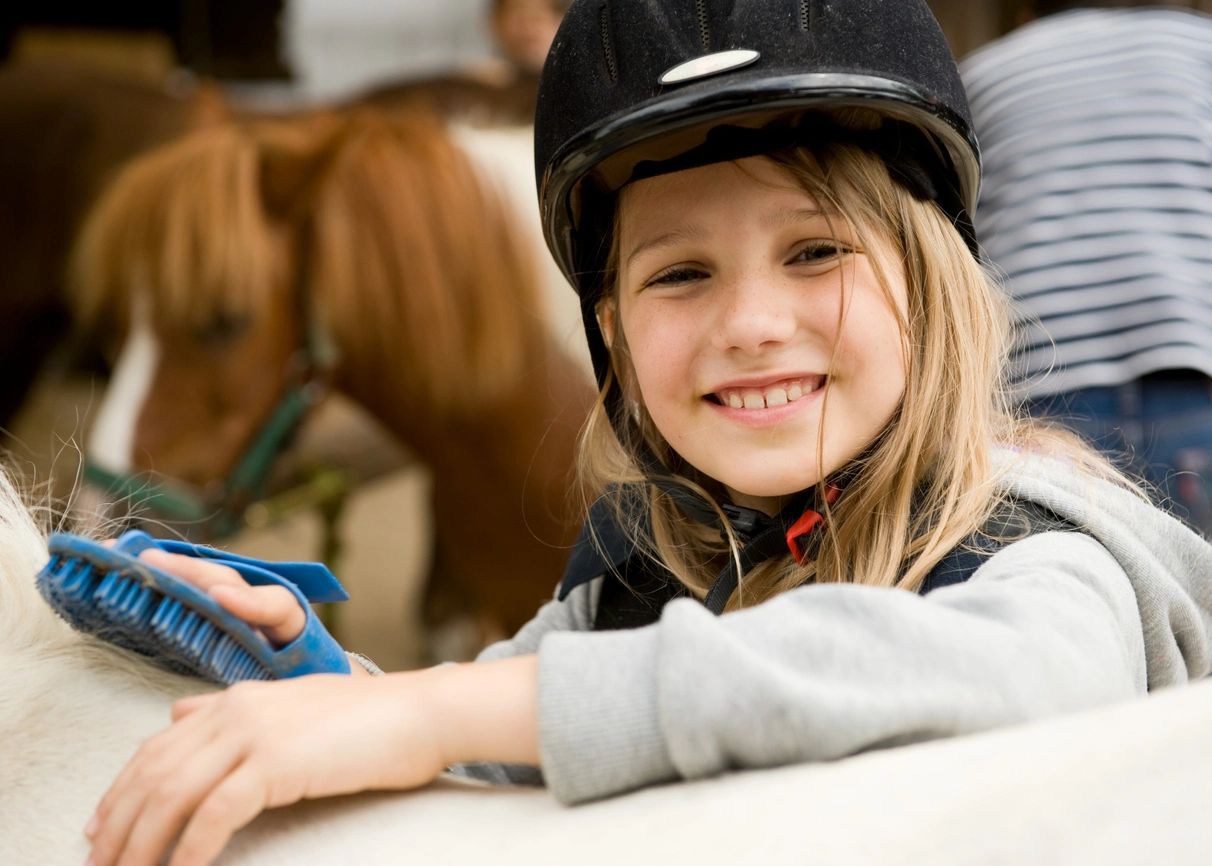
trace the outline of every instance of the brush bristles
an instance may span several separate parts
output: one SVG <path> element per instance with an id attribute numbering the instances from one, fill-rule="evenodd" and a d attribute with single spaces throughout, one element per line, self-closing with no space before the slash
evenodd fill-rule
<path id="1" fill-rule="evenodd" d="M 72 627 L 153 658 L 175 670 L 225 684 L 248 679 L 268 680 L 274 678 L 270 670 L 235 639 L 185 604 L 131 575 L 117 571 L 104 571 L 83 558 L 53 555 L 38 577 L 39 588 L 44 596 Z"/>

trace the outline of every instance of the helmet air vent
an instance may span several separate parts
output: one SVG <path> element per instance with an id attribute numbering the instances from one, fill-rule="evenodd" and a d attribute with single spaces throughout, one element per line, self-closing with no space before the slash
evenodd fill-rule
<path id="1" fill-rule="evenodd" d="M 618 69 L 611 32 L 609 17 L 609 8 L 607 2 L 602 2 L 599 13 L 599 29 L 604 57 L 609 77 L 612 83 L 618 81 Z"/>
<path id="2" fill-rule="evenodd" d="M 701 45 L 704 52 L 709 52 L 711 49 L 711 34 L 709 20 L 708 0 L 696 0 L 696 7 L 699 26 L 699 33 Z"/>

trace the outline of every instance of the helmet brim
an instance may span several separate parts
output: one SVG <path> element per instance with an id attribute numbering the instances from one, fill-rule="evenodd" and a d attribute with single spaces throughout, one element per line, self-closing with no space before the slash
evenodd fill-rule
<path id="1" fill-rule="evenodd" d="M 849 108 L 865 108 L 887 118 L 916 127 L 930 139 L 951 164 L 959 186 L 957 195 L 969 214 L 973 213 L 979 191 L 980 165 L 978 145 L 966 121 L 941 102 L 903 82 L 882 77 L 850 73 L 809 73 L 759 77 L 739 76 L 725 87 L 718 80 L 711 88 L 691 88 L 666 93 L 607 119 L 564 143 L 550 161 L 540 186 L 541 219 L 550 250 L 567 279 L 578 286 L 577 272 L 584 267 L 576 261 L 576 234 L 581 224 L 582 187 L 591 177 L 596 191 L 615 192 L 629 182 L 638 163 L 673 158 L 702 143 L 711 129 L 722 124 L 757 128 L 803 115 Z"/>

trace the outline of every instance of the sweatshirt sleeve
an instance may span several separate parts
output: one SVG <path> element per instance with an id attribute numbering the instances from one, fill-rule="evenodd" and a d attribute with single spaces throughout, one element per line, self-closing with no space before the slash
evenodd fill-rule
<path id="1" fill-rule="evenodd" d="M 543 777 L 557 799 L 571 804 L 665 781 L 700 778 L 734 768 L 755 768 L 838 758 L 873 748 L 971 732 L 1120 699 L 1146 691 L 1144 640 L 1136 599 L 1125 572 L 1103 546 L 1084 534 L 1052 532 L 1011 544 L 987 561 L 967 583 L 922 596 L 900 590 L 848 585 L 814 585 L 792 590 L 751 609 L 715 617 L 693 600 L 669 603 L 659 623 L 634 631 L 598 632 L 545 631 L 540 637 L 539 725 Z"/>

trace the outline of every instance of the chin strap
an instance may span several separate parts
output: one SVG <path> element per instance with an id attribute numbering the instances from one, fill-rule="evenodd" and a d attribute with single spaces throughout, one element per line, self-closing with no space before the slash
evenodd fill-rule
<path id="1" fill-rule="evenodd" d="M 704 603 L 714 613 L 720 613 L 739 584 L 739 577 L 765 560 L 790 553 L 802 565 L 815 554 L 820 529 L 824 524 L 817 487 L 796 494 L 781 512 L 773 517 L 758 511 L 729 503 L 722 504 L 721 509 L 740 545 L 739 570 L 733 556 L 713 582 Z M 558 598 L 562 600 L 575 588 L 607 573 L 613 573 L 626 584 L 627 563 L 638 553 L 635 542 L 614 516 L 614 509 L 605 498 L 593 504 L 558 589 Z M 703 499 L 666 474 L 650 477 L 648 482 L 673 499 L 684 516 L 727 534 L 719 514 Z M 637 516 L 647 510 L 647 499 L 636 486 L 630 494 L 625 510 Z M 828 485 L 824 500 L 831 505 L 841 494 L 841 481 Z"/>
<path id="2" fill-rule="evenodd" d="M 739 584 L 740 576 L 766 560 L 788 553 L 801 565 L 809 560 L 816 547 L 816 533 L 824 525 L 824 517 L 814 506 L 818 498 L 818 488 L 814 487 L 795 497 L 791 503 L 773 517 L 751 509 L 729 504 L 723 508 L 743 546 L 738 557 L 729 557 L 727 564 L 717 576 L 704 599 L 704 605 L 714 614 L 720 615 Z M 828 504 L 834 503 L 841 494 L 841 487 L 830 484 L 823 497 Z"/>
<path id="3" fill-rule="evenodd" d="M 800 565 L 809 560 L 815 551 L 817 532 L 825 521 L 819 510 L 821 495 L 818 485 L 792 496 L 788 504 L 773 518 L 759 511 L 725 502 L 720 508 L 741 545 L 739 557 L 728 556 L 728 563 L 717 576 L 704 599 L 705 606 L 715 614 L 721 613 L 739 584 L 740 577 L 762 562 L 788 552 Z M 641 445 L 639 460 L 650 483 L 671 499 L 685 516 L 702 524 L 719 530 L 722 538 L 728 537 L 718 512 L 702 497 L 671 476 L 669 471 L 647 447 Z M 625 421 L 620 388 L 616 382 L 605 394 L 606 407 L 616 431 Z M 827 486 L 822 498 L 829 504 L 833 504 L 862 461 L 855 461 Z"/>

